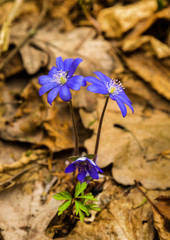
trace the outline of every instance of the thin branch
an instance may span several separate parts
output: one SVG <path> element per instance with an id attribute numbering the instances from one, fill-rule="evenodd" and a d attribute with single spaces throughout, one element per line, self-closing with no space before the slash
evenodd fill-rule
<path id="1" fill-rule="evenodd" d="M 146 198 L 150 203 L 155 210 L 164 218 L 163 214 L 162 214 L 158 208 L 147 195 L 143 190 L 140 185 L 139 182 L 138 183 L 135 179 L 135 184 L 137 188 Z"/>

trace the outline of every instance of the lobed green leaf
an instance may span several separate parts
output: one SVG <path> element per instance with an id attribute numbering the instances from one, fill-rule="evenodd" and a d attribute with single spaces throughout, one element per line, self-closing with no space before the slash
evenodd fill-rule
<path id="1" fill-rule="evenodd" d="M 92 159 L 97 155 L 93 154 L 88 154 L 84 156 L 88 158 L 91 159 Z"/>
<path id="2" fill-rule="evenodd" d="M 88 211 L 93 210 L 97 211 L 101 211 L 101 210 L 98 206 L 97 204 L 87 204 L 89 205 L 85 205 L 88 210 Z"/>
<path id="3" fill-rule="evenodd" d="M 75 207 L 77 210 L 78 213 L 79 211 L 79 209 L 86 213 L 87 216 L 89 216 L 89 212 L 85 205 L 82 205 L 84 204 L 76 200 L 75 201 Z M 76 212 L 76 214 L 77 214 L 77 213 Z"/>
<path id="4" fill-rule="evenodd" d="M 94 201 L 99 201 L 95 198 L 94 197 L 92 194 L 93 193 L 88 193 L 85 195 L 81 195 L 76 198 L 82 198 Z"/>
<path id="5" fill-rule="evenodd" d="M 57 200 L 71 200 L 72 198 L 71 194 L 69 192 L 65 191 L 64 191 L 60 193 L 56 193 L 56 195 L 53 195 L 53 198 Z"/>
<path id="6" fill-rule="evenodd" d="M 71 200 L 67 200 L 69 201 L 65 201 L 62 205 L 59 206 L 58 211 L 58 216 L 62 214 L 70 205 L 71 204 Z"/>
<path id="7" fill-rule="evenodd" d="M 77 198 L 80 194 L 81 193 L 87 188 L 87 183 L 85 182 L 82 183 L 78 182 L 78 184 L 76 186 L 75 194 L 75 198 Z"/>
<path id="8" fill-rule="evenodd" d="M 84 222 L 84 218 L 85 216 L 83 212 L 79 209 L 79 213 L 80 219 L 83 223 Z"/>

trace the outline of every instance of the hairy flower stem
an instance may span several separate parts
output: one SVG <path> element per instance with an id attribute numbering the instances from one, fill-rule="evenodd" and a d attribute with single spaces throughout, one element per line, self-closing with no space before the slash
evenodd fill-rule
<path id="1" fill-rule="evenodd" d="M 76 124 L 74 112 L 72 104 L 72 103 L 71 99 L 69 103 L 70 103 L 70 110 L 72 118 L 74 132 L 75 142 L 75 148 L 74 153 L 76 157 L 79 153 L 78 145 L 79 143 L 78 138 L 78 134 Z"/>
<path id="2" fill-rule="evenodd" d="M 102 125 L 105 112 L 108 102 L 109 98 L 109 96 L 107 96 L 103 110 L 101 115 L 98 128 L 96 141 L 94 155 L 95 153 L 95 156 L 93 160 L 94 162 L 96 159 L 97 155 L 99 146 L 100 136 Z"/>

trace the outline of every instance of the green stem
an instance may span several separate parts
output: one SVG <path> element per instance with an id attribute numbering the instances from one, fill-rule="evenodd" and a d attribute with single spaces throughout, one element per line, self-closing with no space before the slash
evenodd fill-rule
<path id="1" fill-rule="evenodd" d="M 95 154 L 94 162 L 96 159 L 97 155 L 99 146 L 100 136 L 102 125 L 105 112 L 108 102 L 109 98 L 109 96 L 107 96 L 103 110 L 101 115 L 98 128 L 96 141 L 94 154 Z"/>
<path id="2" fill-rule="evenodd" d="M 78 135 L 76 124 L 74 112 L 72 104 L 72 103 L 71 99 L 69 103 L 70 103 L 70 110 L 72 118 L 74 132 L 75 142 L 75 148 L 74 153 L 76 157 L 79 153 L 78 144 L 79 146 Z"/>

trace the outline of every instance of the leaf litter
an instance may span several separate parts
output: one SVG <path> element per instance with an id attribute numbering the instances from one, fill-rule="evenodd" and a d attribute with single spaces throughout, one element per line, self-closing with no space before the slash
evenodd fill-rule
<path id="1" fill-rule="evenodd" d="M 156 240 L 156 230 L 160 239 L 169 240 L 169 234 L 169 172 L 170 168 L 169 159 L 170 143 L 169 134 L 169 78 L 169 37 L 168 33 L 169 9 L 167 1 L 163 1 L 162 10 L 158 11 L 158 1 L 154 0 L 147 2 L 143 0 L 131 3 L 103 1 L 92 3 L 92 16 L 97 19 L 99 26 L 105 35 L 98 36 L 88 15 L 83 15 L 82 10 L 76 1 L 65 1 L 61 3 L 49 1 L 48 16 L 43 15 L 42 22 L 34 33 L 25 40 L 30 29 L 37 20 L 42 8 L 36 1 L 22 2 L 20 11 L 16 13 L 12 23 L 7 30 L 9 34 L 9 42 L 4 42 L 10 48 L 0 56 L 2 64 L 14 47 L 25 41 L 22 47 L 18 48 L 15 56 L 5 64 L 0 76 L 0 89 L 1 93 L 0 102 L 0 137 L 1 141 L 0 150 L 0 239 L 28 239 L 43 240 L 51 238 L 72 239 L 125 239 L 132 240 L 141 239 Z M 59 202 L 51 198 L 52 194 L 72 188 L 70 177 L 63 173 L 66 166 L 66 161 L 74 146 L 71 121 L 67 104 L 63 103 L 57 99 L 51 108 L 46 104 L 46 96 L 39 97 L 38 74 L 45 73 L 55 64 L 55 58 L 60 55 L 64 58 L 69 57 L 80 57 L 84 59 L 78 74 L 91 75 L 93 71 L 101 71 L 110 76 L 122 80 L 128 94 L 133 103 L 135 114 L 122 119 L 115 102 L 110 102 L 105 116 L 101 138 L 98 160 L 98 165 L 105 169 L 107 177 L 96 182 L 92 189 L 102 185 L 102 192 L 97 195 L 102 211 L 96 214 L 92 212 L 90 217 L 86 218 L 84 223 L 78 222 L 69 235 L 71 229 L 67 229 L 64 220 L 56 217 Z M 77 121 L 81 129 L 80 133 L 81 137 L 80 146 L 89 153 L 93 153 L 97 126 L 104 98 L 89 93 L 85 94 L 83 89 L 77 93 L 73 93 L 73 105 L 76 111 Z M 161 216 L 139 191 L 134 185 L 134 180 L 140 181 L 155 205 L 160 209 Z M 12 10 L 12 3 L 7 1 L 1 5 L 1 26 L 8 19 L 8 15 Z M 7 209 L 10 214 L 6 214 Z"/>

